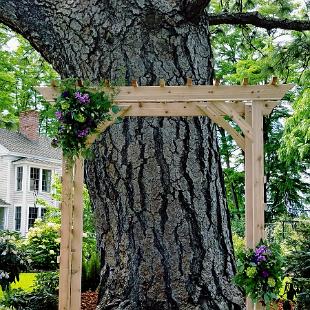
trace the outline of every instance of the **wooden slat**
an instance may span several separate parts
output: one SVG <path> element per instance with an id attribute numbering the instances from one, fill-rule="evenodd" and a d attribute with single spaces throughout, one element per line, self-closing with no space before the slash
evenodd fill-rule
<path id="1" fill-rule="evenodd" d="M 81 310 L 81 286 L 82 264 L 82 248 L 83 226 L 83 198 L 84 162 L 83 158 L 79 157 L 75 162 L 74 171 L 74 185 L 73 208 L 73 220 L 72 237 L 71 246 L 72 258 L 71 281 L 71 305 L 70 310 Z"/>
<path id="2" fill-rule="evenodd" d="M 192 86 L 193 85 L 192 80 L 192 78 L 187 78 L 186 81 L 186 86 Z"/>
<path id="3" fill-rule="evenodd" d="M 220 84 L 220 79 L 214 79 L 213 84 L 215 86 L 219 86 Z"/>
<path id="4" fill-rule="evenodd" d="M 203 106 L 207 106 L 207 102 L 175 102 L 177 101 L 169 102 L 158 102 L 150 101 L 148 102 L 138 102 L 131 103 L 131 108 L 126 115 L 129 116 L 190 116 L 200 116 L 204 115 L 198 107 L 197 109 L 197 104 Z M 225 104 L 230 106 L 240 113 L 240 114 L 244 114 L 244 105 L 245 104 L 241 103 L 230 102 Z M 122 103 L 118 105 L 122 108 Z M 225 115 L 225 113 L 221 113 L 221 115 Z M 217 102 L 213 104 L 217 105 Z"/>
<path id="5" fill-rule="evenodd" d="M 87 137 L 86 145 L 89 147 L 91 146 L 98 136 L 99 134 L 103 132 L 109 127 L 113 124 L 114 124 L 117 119 L 117 118 L 125 116 L 130 109 L 131 107 L 129 104 L 128 106 L 124 106 L 121 111 L 113 116 L 112 120 L 108 121 L 105 121 L 98 125 L 96 132 L 96 133 L 91 135 Z"/>
<path id="6" fill-rule="evenodd" d="M 136 87 L 138 87 L 138 83 L 137 80 L 132 80 L 131 82 L 131 86 Z"/>
<path id="7" fill-rule="evenodd" d="M 252 140 L 245 136 L 245 195 L 245 233 L 246 245 L 249 249 L 254 247 L 253 236 L 253 167 L 252 144 Z M 252 126 L 252 106 L 245 106 L 245 121 Z"/>
<path id="8" fill-rule="evenodd" d="M 233 107 L 221 102 L 222 103 L 218 102 L 216 106 L 221 110 L 228 116 L 232 118 L 240 128 L 245 136 L 251 140 L 253 139 L 252 127 L 250 125 L 246 120 L 242 118 L 239 114 Z"/>
<path id="9" fill-rule="evenodd" d="M 119 92 L 115 99 L 117 103 L 125 102 L 129 103 L 134 102 L 142 102 L 150 100 L 159 102 L 168 101 L 186 102 L 193 101 L 210 101 L 214 100 L 223 101 L 262 100 L 278 100 L 282 99 L 285 93 L 293 87 L 293 84 L 285 84 L 276 86 L 272 85 L 239 86 L 237 85 L 232 86 L 222 85 L 217 86 L 195 85 L 190 87 L 186 86 L 168 86 L 164 87 L 156 86 L 143 86 L 137 87 L 127 86 L 119 87 Z M 57 89 L 50 87 L 37 87 L 36 89 L 45 97 L 47 101 L 54 101 L 58 94 Z"/>
<path id="10" fill-rule="evenodd" d="M 197 105 L 198 108 L 215 123 L 217 124 L 227 131 L 234 139 L 239 147 L 243 150 L 244 150 L 244 138 L 226 121 L 223 117 L 219 115 L 214 106 L 210 106 L 204 107 L 206 106 Z"/>
<path id="11" fill-rule="evenodd" d="M 215 100 L 228 101 L 235 100 L 280 100 L 288 90 L 292 88 L 293 84 L 285 84 L 277 86 L 269 85 L 243 86 L 229 86 L 225 85 L 213 86 L 201 86 L 193 85 L 192 87 L 182 86 L 167 86 L 163 88 L 155 86 L 140 86 L 139 88 L 125 87 L 120 87 L 120 92 L 116 97 L 116 101 L 125 100 L 136 100 L 140 101 L 149 100 L 165 101 L 166 100 L 185 101 L 208 100 L 206 101 Z"/>
<path id="12" fill-rule="evenodd" d="M 247 86 L 249 83 L 249 79 L 247 78 L 243 78 L 242 83 L 241 82 L 242 86 Z"/>
<path id="13" fill-rule="evenodd" d="M 276 76 L 273 76 L 270 82 L 270 85 L 275 85 L 273 86 L 277 85 L 278 79 Z"/>
<path id="14" fill-rule="evenodd" d="M 60 260 L 60 268 L 59 291 L 59 310 L 70 310 L 71 272 L 71 236 L 72 214 L 73 185 L 73 170 L 71 166 L 69 166 L 65 158 L 63 158 L 62 173 L 62 191 L 61 214 L 61 237 Z"/>
<path id="15" fill-rule="evenodd" d="M 253 231 L 253 240 L 255 246 L 260 240 L 264 238 L 264 154 L 263 131 L 263 124 L 262 105 L 258 102 L 254 101 L 252 107 L 252 114 L 253 140 L 252 154 L 253 158 Z"/>

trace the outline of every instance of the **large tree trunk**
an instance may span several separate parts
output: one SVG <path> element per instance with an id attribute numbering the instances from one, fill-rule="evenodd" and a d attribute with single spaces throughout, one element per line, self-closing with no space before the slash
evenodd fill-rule
<path id="1" fill-rule="evenodd" d="M 214 125 L 206 118 L 127 118 L 103 134 L 93 147 L 94 158 L 86 162 L 86 179 L 95 213 L 99 244 L 102 257 L 102 266 L 99 309 L 117 309 L 121 310 L 158 309 L 240 309 L 243 305 L 242 295 L 232 281 L 235 269 L 228 213 Z M 1 20 L 27 37 L 62 76 L 75 76 L 97 80 L 101 78 L 129 81 L 136 78 L 142 85 L 155 85 L 161 77 L 171 85 L 182 84 L 187 76 L 191 76 L 196 84 L 210 83 L 212 76 L 212 62 L 207 21 L 192 13 L 195 8 L 199 13 L 209 1 L 94 1 L 47 1 L 14 0 L 8 1 L 0 0 Z"/>

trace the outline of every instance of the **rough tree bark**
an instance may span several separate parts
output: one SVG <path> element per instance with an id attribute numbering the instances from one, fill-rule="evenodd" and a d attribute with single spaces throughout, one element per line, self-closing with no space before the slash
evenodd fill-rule
<path id="1" fill-rule="evenodd" d="M 232 282 L 235 269 L 228 213 L 214 125 L 206 118 L 129 118 L 111 127 L 94 146 L 94 158 L 86 163 L 86 179 L 95 213 L 98 238 L 102 256 L 102 267 L 99 309 L 180 309 L 184 310 L 199 309 L 239 309 L 243 307 L 243 295 Z M 26 37 L 63 77 L 74 76 L 96 80 L 102 78 L 131 80 L 136 79 L 143 85 L 157 85 L 159 78 L 163 78 L 171 85 L 183 84 L 187 76 L 191 76 L 196 84 L 210 83 L 212 78 L 212 58 L 209 39 L 208 22 L 203 16 L 194 22 L 188 19 L 187 8 L 195 9 L 195 1 L 142 1 L 138 0 L 126 1 L 60 1 L 0 0 L 0 20 Z M 209 1 L 197 1 L 201 13 Z"/>

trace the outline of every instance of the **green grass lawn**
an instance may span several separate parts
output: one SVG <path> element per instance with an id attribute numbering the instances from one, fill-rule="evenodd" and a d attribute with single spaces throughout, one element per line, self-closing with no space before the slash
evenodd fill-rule
<path id="1" fill-rule="evenodd" d="M 20 281 L 17 282 L 12 284 L 11 287 L 14 288 L 21 288 L 26 291 L 31 291 L 32 289 L 33 281 L 34 283 L 36 273 L 24 273 L 20 274 Z M 2 299 L 3 295 L 3 293 L 1 287 L 0 288 L 0 299 Z"/>

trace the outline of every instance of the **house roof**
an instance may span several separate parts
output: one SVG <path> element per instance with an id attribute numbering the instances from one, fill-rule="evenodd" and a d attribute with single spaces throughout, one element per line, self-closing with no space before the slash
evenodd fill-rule
<path id="1" fill-rule="evenodd" d="M 47 160 L 44 160 L 29 158 L 24 157 L 13 161 L 12 162 L 13 164 L 17 164 L 26 163 L 24 162 L 29 163 L 34 163 L 47 165 L 51 165 L 51 162 Z"/>
<path id="2" fill-rule="evenodd" d="M 40 136 L 38 141 L 33 141 L 28 139 L 20 133 L 11 131 L 4 129 L 0 129 L 0 144 L 13 153 L 17 153 L 25 157 L 42 157 L 48 159 L 54 159 L 61 160 L 61 150 L 51 146 L 51 141 L 48 137 Z"/>
<path id="3" fill-rule="evenodd" d="M 0 206 L 8 206 L 11 204 L 9 204 L 3 200 L 1 198 L 0 201 Z"/>

